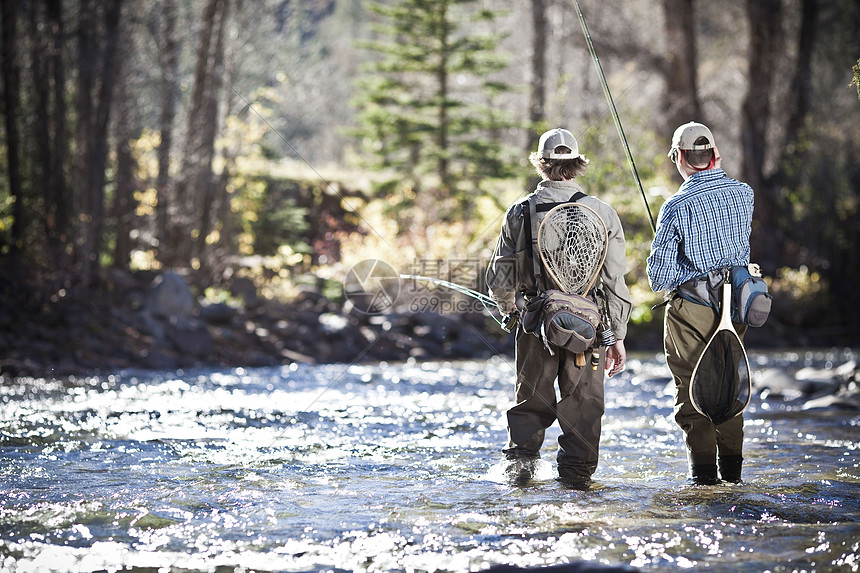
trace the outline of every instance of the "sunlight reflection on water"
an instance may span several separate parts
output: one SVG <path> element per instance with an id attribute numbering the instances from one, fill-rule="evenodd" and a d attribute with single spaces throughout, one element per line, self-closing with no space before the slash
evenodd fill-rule
<path id="1" fill-rule="evenodd" d="M 607 406 L 595 485 L 587 492 L 568 490 L 554 480 L 556 427 L 549 431 L 535 481 L 522 488 L 505 483 L 499 452 L 505 440 L 504 410 L 512 404 L 513 368 L 509 361 L 306 366 L 183 374 L 133 373 L 68 381 L 42 380 L 7 381 L 0 389 L 0 493 L 0 570 L 13 571 L 155 569 L 293 571 L 469 571 L 501 564 L 535 567 L 579 561 L 627 565 L 643 570 L 707 567 L 711 571 L 859 570 L 858 412 L 801 412 L 792 401 L 754 398 L 747 415 L 744 483 L 704 487 L 688 486 L 681 434 L 672 421 L 668 371 L 658 357 L 632 359 L 626 372 L 606 383 Z M 758 367 L 784 363 L 787 355 L 753 358 Z"/>

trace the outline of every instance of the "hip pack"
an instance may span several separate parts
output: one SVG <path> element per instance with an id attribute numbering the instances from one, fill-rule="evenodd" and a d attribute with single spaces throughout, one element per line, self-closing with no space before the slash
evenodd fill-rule
<path id="1" fill-rule="evenodd" d="M 601 321 L 600 311 L 595 301 L 585 296 L 567 293 L 556 290 L 550 290 L 530 300 L 527 305 L 522 319 L 523 332 L 536 334 L 546 343 L 576 353 L 581 353 L 596 346 L 595 341 Z"/>
<path id="2" fill-rule="evenodd" d="M 748 265 L 753 269 L 743 266 L 734 266 L 731 271 L 732 293 L 732 320 L 741 323 L 754 327 L 760 327 L 765 323 L 770 314 L 773 296 L 769 294 L 767 285 L 762 278 L 758 265 Z"/>
<path id="3" fill-rule="evenodd" d="M 677 294 L 686 300 L 713 308 L 720 313 L 721 285 L 725 282 L 727 273 L 732 286 L 731 307 L 731 318 L 733 322 L 760 328 L 766 321 L 771 311 L 773 297 L 768 292 L 767 284 L 761 277 L 760 267 L 756 264 L 745 266 L 741 265 L 716 269 L 679 285 L 676 290 Z"/>

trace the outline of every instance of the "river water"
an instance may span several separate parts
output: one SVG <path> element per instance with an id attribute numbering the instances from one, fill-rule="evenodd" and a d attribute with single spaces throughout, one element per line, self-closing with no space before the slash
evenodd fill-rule
<path id="1" fill-rule="evenodd" d="M 659 356 L 632 357 L 625 372 L 608 381 L 600 464 L 590 491 L 568 490 L 554 480 L 555 426 L 548 434 L 536 481 L 526 487 L 509 486 L 501 476 L 500 449 L 505 440 L 504 410 L 512 404 L 514 371 L 511 360 L 355 365 L 296 365 L 267 369 L 172 373 L 135 372 L 73 380 L 6 380 L 0 388 L 0 571 L 480 571 L 502 564 L 527 568 L 574 563 L 621 566 L 649 572 L 676 569 L 719 571 L 858 571 L 860 567 L 860 412 L 829 408 L 805 410 L 802 398 L 785 394 L 755 395 L 747 412 L 744 482 L 707 487 L 688 484 L 681 434 L 672 421 L 668 371 Z M 750 355 L 756 369 L 826 364 L 857 358 L 843 353 Z"/>

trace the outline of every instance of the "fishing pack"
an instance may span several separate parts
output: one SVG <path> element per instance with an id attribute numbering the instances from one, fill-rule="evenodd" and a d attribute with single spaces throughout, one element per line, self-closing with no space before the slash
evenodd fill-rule
<path id="1" fill-rule="evenodd" d="M 598 304 L 590 293 L 605 258 L 607 235 L 604 221 L 591 209 L 576 202 L 586 195 L 580 191 L 564 202 L 538 205 L 533 194 L 529 199 L 525 211 L 527 238 L 534 267 L 535 279 L 539 293 L 527 302 L 522 321 L 523 331 L 540 337 L 551 352 L 553 347 L 580 354 L 599 346 L 598 333 L 601 329 L 602 317 Z M 549 284 L 560 288 L 541 289 L 543 282 L 541 278 L 545 269 L 549 277 Z M 542 211 L 548 211 L 538 229 L 537 214 Z"/>
<path id="2" fill-rule="evenodd" d="M 594 347 L 601 318 L 597 304 L 590 297 L 554 290 L 549 290 L 531 299 L 527 304 L 522 320 L 523 332 L 536 334 L 548 344 L 577 353 L 581 353 Z"/>
<path id="3" fill-rule="evenodd" d="M 751 264 L 747 266 L 732 266 L 730 278 L 732 283 L 732 320 L 741 323 L 754 327 L 760 327 L 765 323 L 770 314 L 773 296 L 768 293 L 767 283 L 763 280 L 758 264 Z"/>
<path id="4" fill-rule="evenodd" d="M 706 274 L 699 276 L 679 285 L 676 291 L 679 296 L 694 303 L 710 306 L 720 313 L 720 287 L 726 280 L 727 275 L 732 286 L 731 307 L 731 318 L 733 322 L 760 328 L 766 321 L 771 311 L 773 297 L 769 294 L 767 285 L 762 277 L 759 265 L 753 263 L 746 266 L 740 265 L 715 269 Z"/>

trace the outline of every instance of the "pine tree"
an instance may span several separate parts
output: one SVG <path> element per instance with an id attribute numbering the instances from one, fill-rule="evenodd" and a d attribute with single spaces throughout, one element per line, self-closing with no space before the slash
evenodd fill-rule
<path id="1" fill-rule="evenodd" d="M 392 169 L 400 178 L 390 186 L 400 185 L 417 193 L 433 192 L 439 200 L 453 199 L 458 209 L 464 210 L 487 178 L 510 176 L 513 164 L 507 153 L 516 151 L 505 144 L 501 135 L 512 124 L 493 102 L 509 87 L 493 77 L 506 66 L 505 58 L 497 52 L 498 37 L 491 35 L 490 30 L 494 17 L 493 13 L 475 8 L 476 0 L 398 0 L 393 6 L 373 3 L 372 9 L 380 21 L 375 29 L 376 39 L 362 44 L 379 55 L 358 79 L 358 137 L 361 150 L 372 153 L 374 167 Z M 472 31 L 482 28 L 475 24 L 484 24 L 484 33 L 480 36 Z"/>

